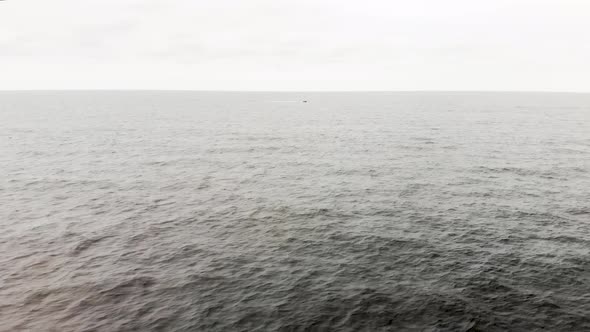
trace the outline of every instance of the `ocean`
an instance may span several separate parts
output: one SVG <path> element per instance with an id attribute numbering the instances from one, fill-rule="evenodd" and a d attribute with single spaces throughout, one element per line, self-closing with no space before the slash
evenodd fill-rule
<path id="1" fill-rule="evenodd" d="M 542 93 L 415 92 L 270 93 L 266 92 L 112 91 L 4 91 L 0 97 L 0 331 L 500 331 L 590 331 L 590 94 Z"/>

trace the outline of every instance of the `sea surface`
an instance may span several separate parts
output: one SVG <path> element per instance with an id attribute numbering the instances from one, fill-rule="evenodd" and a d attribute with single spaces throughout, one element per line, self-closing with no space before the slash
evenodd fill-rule
<path id="1" fill-rule="evenodd" d="M 39 92 L 0 92 L 0 331 L 542 331 L 590 331 L 590 94 L 508 93 L 260 93 L 198 92 Z"/>

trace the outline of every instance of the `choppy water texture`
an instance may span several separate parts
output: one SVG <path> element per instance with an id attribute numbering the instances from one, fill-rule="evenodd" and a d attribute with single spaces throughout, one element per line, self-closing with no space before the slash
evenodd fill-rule
<path id="1" fill-rule="evenodd" d="M 590 331 L 590 94 L 489 93 L 333 93 L 53 92 L 0 92 L 0 248 L 0 331 L 505 331 Z"/>

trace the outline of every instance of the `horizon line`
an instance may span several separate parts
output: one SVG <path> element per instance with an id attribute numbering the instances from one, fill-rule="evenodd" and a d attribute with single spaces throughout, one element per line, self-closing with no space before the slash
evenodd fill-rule
<path id="1" fill-rule="evenodd" d="M 206 89 L 157 89 L 127 88 L 123 89 L 93 88 L 75 89 L 71 88 L 57 89 L 38 89 L 0 89 L 0 92 L 198 92 L 229 93 L 533 93 L 576 94 L 590 94 L 590 91 L 553 90 L 434 90 L 430 89 L 420 90 L 347 90 L 346 89 L 340 90 L 262 90 L 216 89 L 218 90 Z"/>

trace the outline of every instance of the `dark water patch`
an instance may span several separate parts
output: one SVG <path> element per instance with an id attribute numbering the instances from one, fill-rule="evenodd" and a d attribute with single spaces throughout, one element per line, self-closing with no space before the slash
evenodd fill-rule
<path id="1" fill-rule="evenodd" d="M 581 216 L 590 215 L 590 207 L 581 207 L 579 208 L 571 208 L 566 211 L 568 213 L 572 215 L 579 216 Z"/>
<path id="2" fill-rule="evenodd" d="M 99 237 L 87 238 L 86 238 L 82 240 L 72 249 L 72 253 L 73 255 L 77 255 L 91 248 L 91 247 L 108 238 L 112 238 L 114 236 L 97 236 Z"/>

